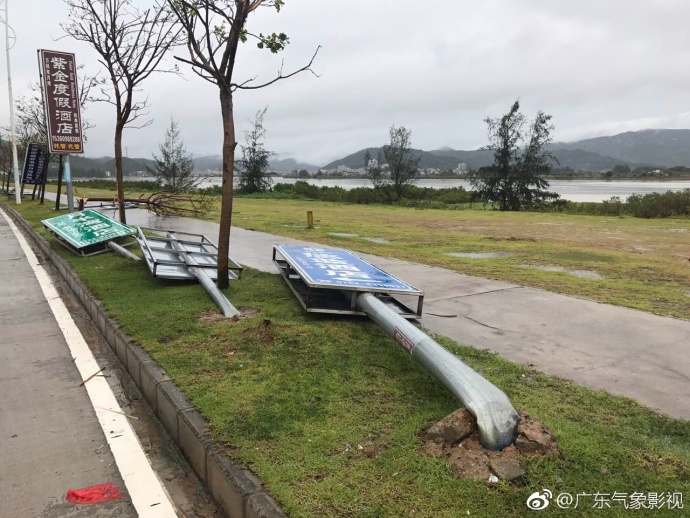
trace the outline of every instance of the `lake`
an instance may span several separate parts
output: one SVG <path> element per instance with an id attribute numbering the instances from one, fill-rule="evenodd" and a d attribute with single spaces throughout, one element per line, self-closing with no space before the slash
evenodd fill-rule
<path id="1" fill-rule="evenodd" d="M 665 192 L 669 190 L 679 190 L 690 188 L 690 180 L 671 180 L 667 181 L 653 180 L 550 180 L 550 190 L 560 194 L 563 199 L 579 202 L 599 202 L 617 196 L 624 200 L 632 194 L 645 194 L 653 192 Z M 305 180 L 310 184 L 321 186 L 339 186 L 347 190 L 358 187 L 370 187 L 372 183 L 365 179 L 312 179 Z M 420 179 L 414 184 L 420 187 L 442 188 L 461 187 L 470 190 L 469 181 L 458 179 Z M 211 177 L 201 182 L 201 188 L 213 185 L 221 185 L 221 177 Z M 274 177 L 274 183 L 286 183 L 293 184 L 300 180 L 293 178 Z M 139 180 L 154 180 L 154 178 L 146 177 Z"/>

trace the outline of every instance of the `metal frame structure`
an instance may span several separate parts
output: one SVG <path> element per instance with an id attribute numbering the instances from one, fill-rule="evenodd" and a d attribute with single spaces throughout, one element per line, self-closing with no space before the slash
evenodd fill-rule
<path id="1" fill-rule="evenodd" d="M 226 317 L 231 318 L 239 317 L 240 313 L 224 295 L 214 282 L 218 278 L 217 273 L 218 250 L 216 245 L 203 235 L 177 231 L 169 231 L 144 227 L 137 227 L 136 239 L 142 251 L 145 260 L 153 276 L 170 279 L 183 280 L 198 280 L 216 303 Z M 237 280 L 241 278 L 243 268 L 233 260 L 229 259 L 230 266 L 228 276 L 230 280 Z M 146 235 L 144 231 L 151 233 L 156 235 Z"/>
<path id="2" fill-rule="evenodd" d="M 424 297 L 424 293 L 388 274 L 390 278 L 408 287 L 405 289 L 392 289 L 349 286 L 338 286 L 316 282 L 294 261 L 290 257 L 281 245 L 274 245 L 272 258 L 282 276 L 303 307 L 308 312 L 352 315 L 367 316 L 364 312 L 357 307 L 356 299 L 358 294 L 363 292 L 372 293 L 383 303 L 401 317 L 408 319 L 416 319 L 421 318 Z M 417 299 L 416 310 L 412 309 L 392 296 L 394 295 L 414 297 Z"/>
<path id="3" fill-rule="evenodd" d="M 196 279 L 195 275 L 189 271 L 189 266 L 204 269 L 212 280 L 217 280 L 217 259 L 218 251 L 217 246 L 204 235 L 170 230 L 166 230 L 144 227 L 137 227 L 136 239 L 142 250 L 145 259 L 153 276 L 177 280 Z M 237 280 L 241 278 L 243 268 L 233 260 L 229 258 L 229 280 Z"/>

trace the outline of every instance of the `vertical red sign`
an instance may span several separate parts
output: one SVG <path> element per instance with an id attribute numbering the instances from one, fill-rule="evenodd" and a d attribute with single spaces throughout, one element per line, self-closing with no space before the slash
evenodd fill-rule
<path id="1" fill-rule="evenodd" d="M 42 79 L 42 86 L 44 90 L 49 153 L 63 154 L 84 153 L 78 85 L 77 80 L 77 70 L 74 54 L 47 50 L 40 50 L 40 56 Z"/>

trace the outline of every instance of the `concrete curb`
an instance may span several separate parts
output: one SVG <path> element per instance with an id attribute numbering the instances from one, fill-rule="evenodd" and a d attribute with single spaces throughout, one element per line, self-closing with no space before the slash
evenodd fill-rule
<path id="1" fill-rule="evenodd" d="M 226 456 L 205 437 L 207 422 L 170 379 L 165 372 L 145 351 L 123 332 L 64 259 L 55 251 L 47 240 L 40 235 L 15 211 L 1 201 L 0 206 L 6 211 L 26 236 L 30 237 L 46 258 L 51 261 L 105 338 L 109 345 L 141 391 L 151 408 L 188 460 L 211 496 L 229 518 L 278 518 L 286 516 L 276 501 L 267 494 L 260 480 L 248 470 L 236 464 Z"/>

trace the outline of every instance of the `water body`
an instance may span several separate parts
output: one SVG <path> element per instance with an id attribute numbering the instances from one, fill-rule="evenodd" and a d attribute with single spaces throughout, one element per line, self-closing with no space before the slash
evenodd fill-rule
<path id="1" fill-rule="evenodd" d="M 633 194 L 645 194 L 653 192 L 663 193 L 669 190 L 679 190 L 690 188 L 690 180 L 675 180 L 669 181 L 649 180 L 550 180 L 550 190 L 560 194 L 563 199 L 579 202 L 601 202 L 615 196 L 620 197 L 623 201 Z M 359 187 L 370 187 L 372 183 L 365 179 L 307 179 L 308 183 L 318 186 L 339 186 L 347 190 Z M 469 190 L 471 189 L 469 181 L 458 179 L 420 179 L 414 184 L 420 187 L 440 188 L 463 187 Z M 221 177 L 213 177 L 205 180 L 201 183 L 201 187 L 216 185 L 221 185 Z M 293 184 L 300 180 L 293 178 L 275 177 L 274 184 L 282 183 Z M 141 180 L 155 180 L 150 178 L 141 178 Z"/>

